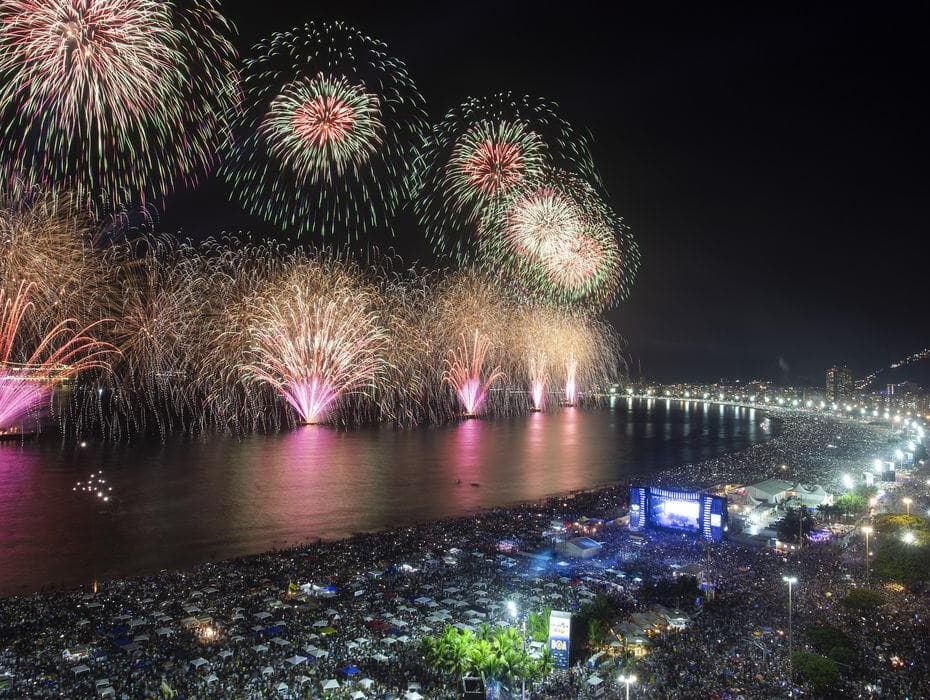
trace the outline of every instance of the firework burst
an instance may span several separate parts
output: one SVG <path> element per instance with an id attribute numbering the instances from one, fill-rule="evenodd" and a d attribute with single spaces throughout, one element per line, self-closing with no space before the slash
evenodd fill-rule
<path id="1" fill-rule="evenodd" d="M 541 300 L 582 308 L 598 309 L 627 296 L 639 263 L 638 248 L 622 222 L 595 192 L 593 187 L 579 177 L 559 171 L 548 171 L 543 184 L 521 189 L 486 212 L 481 231 L 481 255 L 483 264 L 491 273 L 507 275 L 521 289 Z"/>
<path id="2" fill-rule="evenodd" d="M 350 394 L 372 390 L 382 381 L 386 371 L 386 350 L 388 335 L 378 316 L 376 290 L 360 280 L 354 267 L 338 260 L 296 259 L 282 277 L 278 277 L 247 302 L 253 308 L 244 330 L 244 351 L 235 368 L 246 384 L 270 387 L 290 405 L 301 423 L 319 423 L 330 419 L 339 401 Z"/>
<path id="3" fill-rule="evenodd" d="M 481 410 L 490 387 L 496 382 L 504 378 L 504 374 L 499 366 L 491 367 L 488 356 L 492 346 L 491 340 L 476 329 L 468 336 L 463 332 L 460 346 L 450 350 L 446 359 L 446 368 L 443 374 L 443 380 L 453 387 L 467 418 L 476 417 Z"/>
<path id="4" fill-rule="evenodd" d="M 56 386 L 86 370 L 107 367 L 105 358 L 116 349 L 110 345 L 99 341 L 90 335 L 94 325 L 79 329 L 73 320 L 69 319 L 57 324 L 35 344 L 27 342 L 23 348 L 19 342 L 19 331 L 25 316 L 31 312 L 33 305 L 27 300 L 33 285 L 22 284 L 14 297 L 0 289 L 0 432 L 6 433 L 18 431 L 17 421 L 40 404 Z"/>
<path id="5" fill-rule="evenodd" d="M 228 136 L 228 120 L 238 102 L 236 55 L 231 43 L 232 29 L 219 13 L 213 0 L 174 1 L 150 0 L 10 0 L 0 5 L 0 119 L 5 126 L 0 166 L 7 179 L 18 176 L 30 182 L 74 190 L 82 200 L 97 205 L 119 206 L 159 199 L 182 181 L 192 185 L 214 162 L 217 148 Z"/>
<path id="6" fill-rule="evenodd" d="M 422 136 L 425 122 L 424 103 L 403 63 L 387 55 L 385 45 L 341 23 L 311 23 L 286 33 L 277 34 L 255 46 L 244 70 L 245 109 L 236 124 L 237 141 L 222 172 L 231 185 L 233 196 L 252 212 L 296 235 L 345 233 L 350 239 L 389 224 L 406 194 L 407 171 L 413 147 Z"/>
<path id="7" fill-rule="evenodd" d="M 468 260 L 473 253 L 481 223 L 488 210 L 522 189 L 537 186 L 548 167 L 568 168 L 598 182 L 587 140 L 574 132 L 568 122 L 558 115 L 554 104 L 542 100 L 502 93 L 483 98 L 472 98 L 452 110 L 431 130 L 417 154 L 414 208 L 437 252 Z"/>

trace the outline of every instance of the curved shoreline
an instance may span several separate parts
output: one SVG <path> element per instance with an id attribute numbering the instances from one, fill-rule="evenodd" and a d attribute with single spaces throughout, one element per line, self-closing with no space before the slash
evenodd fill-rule
<path id="1" fill-rule="evenodd" d="M 392 533 L 412 529 L 428 528 L 434 524 L 466 522 L 492 514 L 496 515 L 535 509 L 547 509 L 559 502 L 570 502 L 578 508 L 581 500 L 593 501 L 604 498 L 626 501 L 626 490 L 633 481 L 652 481 L 670 484 L 669 475 L 677 470 L 684 470 L 696 464 L 704 464 L 707 460 L 688 462 L 669 467 L 662 467 L 648 473 L 630 475 L 590 487 L 551 492 L 531 499 L 520 499 L 491 506 L 470 508 L 466 511 L 436 518 L 432 517 L 399 521 L 395 524 L 356 531 L 348 531 L 283 542 L 251 552 L 230 556 L 210 557 L 167 567 L 141 567 L 130 573 L 107 576 L 105 568 L 99 582 L 116 583 L 137 578 L 166 575 L 195 570 L 204 566 L 217 565 L 270 554 L 302 551 L 323 545 L 337 545 L 357 537 L 390 537 Z M 79 590 L 85 585 L 67 582 L 58 585 L 47 584 L 3 592 L 0 598 Z M 761 441 L 718 455 L 709 460 L 733 459 L 755 448 L 769 444 L 781 436 L 780 428 Z M 777 415 L 761 411 L 754 419 L 767 418 L 781 422 Z M 691 484 L 681 483 L 685 487 Z"/>

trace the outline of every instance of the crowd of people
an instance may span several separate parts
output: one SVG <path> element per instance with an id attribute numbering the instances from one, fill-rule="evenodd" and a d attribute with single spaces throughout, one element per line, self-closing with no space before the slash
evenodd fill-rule
<path id="1" fill-rule="evenodd" d="M 566 562 L 550 555 L 552 522 L 575 522 L 581 515 L 613 521 L 627 504 L 626 483 L 552 498 L 542 502 L 485 511 L 473 515 L 199 566 L 188 570 L 104 582 L 98 591 L 46 592 L 0 600 L 0 697 L 212 697 L 459 698 L 458 679 L 429 667 L 422 653 L 421 639 L 448 626 L 515 625 L 545 607 L 573 612 L 597 596 L 607 596 L 623 611 L 646 610 L 641 588 L 692 562 L 702 562 L 706 599 L 685 631 L 654 638 L 651 653 L 636 661 L 619 659 L 607 671 L 580 663 L 528 688 L 533 698 L 617 696 L 622 690 L 618 672 L 636 674 L 636 697 L 675 698 L 705 697 L 786 698 L 793 687 L 809 692 L 800 676 L 788 677 L 786 574 L 796 575 L 793 640 L 796 649 L 805 649 L 805 626 L 823 618 L 847 630 L 859 645 L 857 672 L 844 674 L 842 691 L 853 697 L 930 697 L 930 678 L 922 661 L 930 657 L 928 597 L 904 591 L 889 591 L 881 618 L 854 613 L 837 602 L 850 587 L 861 584 L 862 564 L 838 543 L 818 543 L 787 554 L 730 542 L 707 546 L 688 534 L 653 532 L 634 540 L 626 527 L 606 525 L 595 535 L 604 545 L 595 559 Z M 850 465 L 865 464 L 888 446 L 889 428 L 856 421 L 781 412 L 773 439 L 739 452 L 657 473 L 655 483 L 699 487 L 779 476 L 809 483 L 836 484 Z M 542 653 L 540 641 L 525 638 L 532 654 Z M 508 600 L 520 611 L 514 619 Z"/>

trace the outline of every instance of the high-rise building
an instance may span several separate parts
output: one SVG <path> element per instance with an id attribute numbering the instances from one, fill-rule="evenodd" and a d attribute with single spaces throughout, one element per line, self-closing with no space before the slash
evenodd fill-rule
<path id="1" fill-rule="evenodd" d="M 851 398 L 853 384 L 851 371 L 846 366 L 834 366 L 826 371 L 826 377 L 825 388 L 826 400 L 835 403 Z"/>

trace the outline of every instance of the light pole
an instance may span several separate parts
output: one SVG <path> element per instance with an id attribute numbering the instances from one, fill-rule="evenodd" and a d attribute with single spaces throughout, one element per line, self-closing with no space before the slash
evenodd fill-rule
<path id="1" fill-rule="evenodd" d="M 870 564 L 869 557 L 870 559 L 869 536 L 873 531 L 873 527 L 866 525 L 861 528 L 862 531 L 865 537 L 865 578 L 867 585 L 869 580 Z"/>
<path id="2" fill-rule="evenodd" d="M 797 576 L 783 576 L 783 581 L 788 584 L 788 626 L 789 648 L 789 682 L 793 681 L 793 640 L 792 617 L 793 612 L 792 597 L 792 593 L 793 585 L 797 583 Z"/>
<path id="3" fill-rule="evenodd" d="M 902 500 L 906 508 L 906 515 L 910 516 L 909 515 L 909 512 L 910 506 L 912 502 L 912 499 L 908 497 L 904 497 Z"/>
<path id="4" fill-rule="evenodd" d="M 518 616 L 518 608 L 514 600 L 507 600 L 507 608 L 509 613 L 516 623 Z M 525 618 L 522 623 L 521 645 L 525 658 L 526 626 Z M 521 676 L 521 700 L 526 700 L 526 694 L 525 671 Z"/>
<path id="5" fill-rule="evenodd" d="M 625 684 L 625 696 L 626 700 L 629 700 L 630 696 L 630 686 L 636 683 L 637 679 L 635 675 L 631 674 L 627 675 L 622 673 L 619 677 L 619 681 Z"/>

